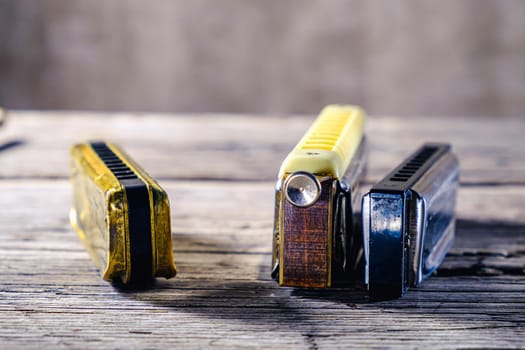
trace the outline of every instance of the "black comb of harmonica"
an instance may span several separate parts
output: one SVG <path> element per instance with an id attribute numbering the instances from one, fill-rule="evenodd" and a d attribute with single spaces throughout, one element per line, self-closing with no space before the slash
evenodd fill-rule
<path id="1" fill-rule="evenodd" d="M 92 142 L 90 145 L 103 162 L 119 181 L 123 187 L 126 193 L 128 206 L 128 216 L 133 219 L 129 219 L 130 249 L 131 262 L 132 270 L 132 283 L 144 283 L 151 279 L 152 261 L 152 252 L 149 199 L 149 195 L 146 183 L 140 179 L 134 171 L 125 163 L 103 142 Z"/>
<path id="2" fill-rule="evenodd" d="M 133 179 L 138 179 L 137 175 L 108 147 L 106 143 L 102 142 L 94 142 L 90 144 L 94 151 L 100 158 L 108 168 L 115 176 L 118 180 Z"/>

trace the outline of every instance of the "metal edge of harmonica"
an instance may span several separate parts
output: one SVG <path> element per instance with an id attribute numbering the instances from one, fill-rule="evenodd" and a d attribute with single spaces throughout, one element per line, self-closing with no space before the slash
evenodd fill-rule
<path id="1" fill-rule="evenodd" d="M 139 177 L 135 169 L 125 162 L 124 157 L 118 155 L 115 151 L 119 148 L 106 142 L 90 142 L 89 144 L 107 168 L 118 180 L 122 188 L 125 197 L 124 202 L 126 206 L 126 224 L 125 222 L 127 241 L 126 247 L 127 263 L 127 267 L 130 271 L 130 277 L 124 282 L 132 284 L 144 284 L 149 282 L 153 277 L 153 261 L 154 257 L 153 250 L 153 229 L 151 219 L 152 215 L 150 193 L 147 183 Z"/>
<path id="2" fill-rule="evenodd" d="M 411 188 L 413 195 L 416 199 L 416 223 L 419 218 L 419 221 L 414 227 L 417 239 L 412 256 L 410 280 L 410 286 L 416 287 L 427 278 L 438 268 L 453 244 L 455 236 L 455 208 L 457 192 L 459 181 L 459 163 L 457 157 L 449 150 L 440 157 Z M 437 233 L 434 226 L 441 223 L 447 224 L 444 228 L 438 227 Z M 415 234 L 411 232 L 411 237 Z"/>
<path id="3" fill-rule="evenodd" d="M 341 193 L 344 193 L 345 199 L 343 203 L 339 204 L 342 208 L 341 212 L 345 215 L 339 218 L 341 222 L 345 225 L 340 231 L 342 236 L 346 237 L 345 256 L 343 269 L 347 272 L 347 279 L 358 280 L 362 280 L 362 276 L 364 263 L 364 256 L 361 229 L 361 210 L 362 190 L 361 186 L 367 172 L 368 145 L 366 136 L 363 136 L 355 155 L 342 178 L 338 183 L 341 188 Z M 336 233 L 334 229 L 334 237 L 336 237 Z"/>
<path id="4" fill-rule="evenodd" d="M 110 282 L 120 278 L 124 284 L 129 278 L 126 266 L 127 254 L 125 248 L 125 241 L 126 237 L 124 224 L 118 226 L 114 235 L 115 238 L 122 238 L 110 245 L 109 233 L 110 223 L 109 217 L 113 210 L 122 210 L 121 214 L 115 217 L 124 218 L 124 201 L 119 201 L 120 205 L 111 207 L 110 203 L 116 203 L 115 197 L 123 194 L 120 184 L 116 178 L 109 170 L 88 143 L 75 144 L 71 149 L 71 179 L 73 187 L 73 203 L 70 213 L 70 222 L 102 275 L 103 279 Z M 97 214 L 104 217 L 104 226 L 96 225 L 97 215 L 96 210 L 102 210 Z M 92 194 L 98 191 L 97 195 Z"/>
<path id="5" fill-rule="evenodd" d="M 105 280 L 127 284 L 144 284 L 156 277 L 172 277 L 176 273 L 172 255 L 171 242 L 171 228 L 169 224 L 169 203 L 164 191 L 128 156 L 115 145 L 104 142 L 92 142 L 77 145 L 72 148 L 72 161 L 79 163 L 80 171 L 87 171 L 87 177 L 101 192 L 105 201 L 106 233 L 106 250 L 105 267 L 102 263 L 104 259 L 97 255 L 90 239 L 96 239 L 83 230 L 78 221 L 75 204 L 71 211 L 71 223 L 88 249 L 92 257 L 100 268 Z M 168 220 L 168 229 L 167 234 L 159 235 L 154 231 L 157 218 L 156 212 L 152 211 L 153 206 L 164 207 L 164 217 L 160 221 Z M 159 269 L 157 247 L 155 240 L 159 236 L 164 236 L 164 248 L 169 248 L 168 261 Z M 166 200 L 156 203 L 151 196 L 162 192 Z M 140 232 L 150 232 L 149 239 Z M 131 211 L 134 220 L 128 219 Z"/>
<path id="6" fill-rule="evenodd" d="M 431 272 L 423 276 L 421 272 L 422 264 L 422 255 L 425 248 L 425 235 L 429 205 L 428 201 L 436 191 L 436 187 L 453 199 L 447 206 L 453 210 L 459 171 L 457 159 L 452 153 L 448 144 L 427 144 L 422 146 L 379 182 L 363 197 L 362 207 L 363 223 L 363 237 L 365 256 L 365 282 L 372 297 L 395 297 L 403 295 L 409 286 L 418 286 Z M 436 244 L 435 248 L 439 247 L 434 261 L 433 270 L 442 261 L 453 241 L 453 215 L 450 220 L 451 226 Z M 376 229 L 382 228 L 380 239 L 371 236 L 372 226 Z M 370 256 L 380 260 L 374 265 L 374 272 L 370 271 Z M 425 178 L 431 186 L 422 186 Z M 395 248 L 396 241 L 400 246 L 399 250 Z M 433 149 L 429 156 L 427 150 Z"/>
<path id="7" fill-rule="evenodd" d="M 330 261 L 327 267 L 327 279 L 323 282 L 312 285 L 300 283 L 285 283 L 284 278 L 284 254 L 283 250 L 284 244 L 283 230 L 285 213 L 284 208 L 287 202 L 287 197 L 283 190 L 288 180 L 292 174 L 288 174 L 279 179 L 276 184 L 274 231 L 272 255 L 272 277 L 282 285 L 289 286 L 322 288 L 331 287 L 333 283 L 338 284 L 349 282 L 350 275 L 355 275 L 358 269 L 359 261 L 363 255 L 362 250 L 361 235 L 357 233 L 355 220 L 359 220 L 356 210 L 360 210 L 360 184 L 366 172 L 366 160 L 367 150 L 365 137 L 364 136 L 357 149 L 344 174 L 340 180 L 324 176 L 316 176 L 320 186 L 327 181 L 332 181 L 328 187 L 330 195 L 326 198 L 328 207 L 327 226 L 329 238 L 327 242 Z M 342 254 L 342 258 L 338 255 L 338 251 Z"/>
<path id="8" fill-rule="evenodd" d="M 152 276 L 169 278 L 174 277 L 177 273 L 173 255 L 171 228 L 171 215 L 169 198 L 166 191 L 137 163 L 125 152 L 117 146 L 109 144 L 113 151 L 126 163 L 147 186 L 149 194 L 151 229 L 152 235 L 151 239 L 153 259 L 152 262 Z"/>

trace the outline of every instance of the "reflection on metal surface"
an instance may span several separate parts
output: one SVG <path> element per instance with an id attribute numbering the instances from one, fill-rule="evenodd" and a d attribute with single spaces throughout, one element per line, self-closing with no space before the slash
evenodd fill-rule
<path id="1" fill-rule="evenodd" d="M 439 144 L 425 144 L 398 167 L 373 187 L 363 199 L 363 234 L 365 257 L 365 281 L 372 297 L 383 298 L 403 296 L 408 287 L 415 287 L 428 277 L 441 263 L 453 243 L 455 216 L 454 210 L 459 177 L 459 164 L 449 145 Z"/>
<path id="2" fill-rule="evenodd" d="M 319 180 L 312 174 L 305 172 L 295 172 L 288 177 L 284 186 L 287 200 L 296 206 L 301 207 L 307 207 L 315 203 L 321 194 L 321 186 Z"/>

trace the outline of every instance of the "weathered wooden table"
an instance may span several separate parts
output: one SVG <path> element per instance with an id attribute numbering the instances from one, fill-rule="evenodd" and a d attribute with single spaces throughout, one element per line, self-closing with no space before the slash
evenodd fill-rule
<path id="1" fill-rule="evenodd" d="M 310 291 L 280 288 L 269 278 L 275 177 L 281 161 L 312 121 L 314 117 L 257 117 L 228 115 L 174 116 L 83 113 L 13 112 L 0 132 L 0 349 L 76 348 L 80 349 L 141 348 L 155 349 L 260 347 L 265 348 L 454 348 L 525 348 L 525 125 L 521 119 L 491 119 L 370 117 L 367 129 L 370 145 L 368 184 L 375 182 L 424 141 L 450 141 L 460 158 L 462 174 L 458 203 L 457 240 L 437 274 L 399 300 L 369 303 L 363 290 Z M 102 280 L 67 220 L 72 190 L 68 178 L 68 151 L 73 142 L 102 137 L 119 144 L 168 190 L 171 199 L 174 251 L 179 274 L 174 280 L 159 280 L 154 290 L 121 292 Z"/>

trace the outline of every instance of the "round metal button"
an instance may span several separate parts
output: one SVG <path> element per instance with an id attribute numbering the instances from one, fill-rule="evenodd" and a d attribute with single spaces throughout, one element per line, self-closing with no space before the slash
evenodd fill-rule
<path id="1" fill-rule="evenodd" d="M 315 203 L 321 194 L 321 187 L 319 181 L 313 174 L 306 172 L 295 172 L 290 175 L 286 181 L 284 188 L 287 200 L 294 205 L 300 207 L 308 207 Z"/>

